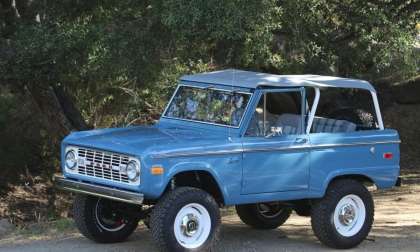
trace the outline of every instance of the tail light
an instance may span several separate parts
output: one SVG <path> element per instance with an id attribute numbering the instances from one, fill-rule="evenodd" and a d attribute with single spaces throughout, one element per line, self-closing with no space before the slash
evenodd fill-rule
<path id="1" fill-rule="evenodd" d="M 387 152 L 383 154 L 383 158 L 386 159 L 392 159 L 393 157 L 393 153 L 391 152 Z"/>

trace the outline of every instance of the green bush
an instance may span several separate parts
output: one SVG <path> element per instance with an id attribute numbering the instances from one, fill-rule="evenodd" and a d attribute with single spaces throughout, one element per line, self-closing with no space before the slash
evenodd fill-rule
<path id="1" fill-rule="evenodd" d="M 48 177 L 58 166 L 59 142 L 68 128 L 58 133 L 49 131 L 47 125 L 58 123 L 45 116 L 50 108 L 35 98 L 34 87 L 43 87 L 42 92 L 61 87 L 73 98 L 85 121 L 93 127 L 105 127 L 154 122 L 159 116 L 180 75 L 231 67 L 285 74 L 308 73 L 348 76 L 373 80 L 395 74 L 399 79 L 414 75 L 418 69 L 418 51 L 414 52 L 415 22 L 419 17 L 419 12 L 413 9 L 413 1 L 372 1 L 350 0 L 337 1 L 315 0 L 289 1 L 261 0 L 207 1 L 172 0 L 151 2 L 130 0 L 120 1 L 36 1 L 22 0 L 16 5 L 1 3 L 5 14 L 0 21 L 0 116 L 0 163 L 2 172 L 14 170 L 16 176 L 25 172 L 45 171 Z"/>

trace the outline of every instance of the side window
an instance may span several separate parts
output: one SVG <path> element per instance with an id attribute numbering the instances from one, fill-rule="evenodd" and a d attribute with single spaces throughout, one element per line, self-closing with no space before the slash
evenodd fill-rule
<path id="1" fill-rule="evenodd" d="M 311 133 L 342 133 L 367 130 L 374 130 L 379 128 L 372 99 L 370 92 L 366 90 L 356 89 L 332 88 L 320 89 L 320 98 L 318 106 L 311 128 Z M 312 104 L 314 93 L 312 90 L 307 90 L 309 104 Z"/>
<path id="2" fill-rule="evenodd" d="M 297 134 L 301 134 L 302 130 L 301 98 L 301 92 L 297 91 L 293 91 L 291 92 L 268 92 L 262 95 L 256 108 L 246 131 L 245 136 L 276 136 Z"/>

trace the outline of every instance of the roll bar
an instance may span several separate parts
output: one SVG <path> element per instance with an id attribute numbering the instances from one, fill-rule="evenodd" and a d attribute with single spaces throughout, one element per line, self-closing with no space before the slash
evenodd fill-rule
<path id="1" fill-rule="evenodd" d="M 315 90 L 315 97 L 312 106 L 310 110 L 307 127 L 306 130 L 306 134 L 309 134 L 315 115 L 319 102 L 320 96 L 320 92 L 319 88 L 314 88 Z M 384 127 L 380 109 L 376 91 L 370 91 L 372 97 L 376 115 L 378 124 L 380 130 L 384 130 Z"/>

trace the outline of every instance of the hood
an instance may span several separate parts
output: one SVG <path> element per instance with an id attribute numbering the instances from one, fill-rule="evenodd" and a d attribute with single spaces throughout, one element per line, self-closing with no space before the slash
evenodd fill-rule
<path id="1" fill-rule="evenodd" d="M 86 131 L 74 132 L 72 133 L 64 139 L 63 143 L 67 145 L 74 145 L 100 149 L 122 153 L 131 154 L 138 154 L 159 149 L 160 151 L 165 145 L 169 148 L 173 148 L 176 146 L 181 146 L 190 145 L 195 142 L 200 142 L 206 139 L 208 140 L 226 138 L 226 134 L 211 134 L 207 131 L 202 130 L 181 128 L 161 128 L 154 126 L 140 126 L 136 127 L 100 129 Z"/>

